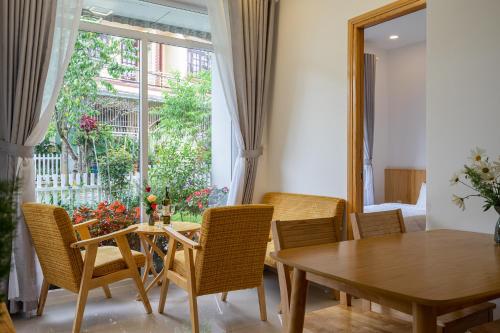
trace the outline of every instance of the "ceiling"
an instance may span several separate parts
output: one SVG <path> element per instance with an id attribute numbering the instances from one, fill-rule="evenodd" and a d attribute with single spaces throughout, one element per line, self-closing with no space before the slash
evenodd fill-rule
<path id="1" fill-rule="evenodd" d="M 414 13 L 403 16 L 377 25 L 369 28 L 365 29 L 365 43 L 377 48 L 389 50 L 402 47 L 416 43 L 426 41 L 426 10 L 424 9 Z M 388 38 L 392 35 L 398 35 L 400 38 L 393 40 Z"/>
<path id="2" fill-rule="evenodd" d="M 210 32 L 208 16 L 206 13 L 206 0 L 150 0 L 146 1 L 140 0 L 83 0 L 83 9 L 97 8 L 98 11 L 103 12 L 112 11 L 112 14 L 129 18 L 169 25 L 206 32 Z"/>

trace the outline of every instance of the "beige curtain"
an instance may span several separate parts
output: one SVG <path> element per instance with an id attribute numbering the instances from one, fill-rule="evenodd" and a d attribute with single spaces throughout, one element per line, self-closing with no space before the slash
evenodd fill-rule
<path id="1" fill-rule="evenodd" d="M 31 0 L 1 0 L 0 5 L 0 153 L 0 179 L 13 181 L 18 176 L 23 163 L 33 155 L 33 147 L 25 144 L 38 122 L 41 110 L 45 83 L 48 71 L 52 46 L 56 9 L 56 0 L 35 1 Z M 23 261 L 16 263 L 15 268 L 20 278 L 16 282 L 20 293 L 15 300 L 22 302 L 24 311 L 28 312 L 36 308 L 37 301 L 35 256 L 29 235 L 22 219 L 18 216 L 17 222 L 16 239 L 13 250 Z"/>
<path id="2" fill-rule="evenodd" d="M 276 0 L 214 0 L 208 2 L 208 10 L 212 31 L 212 38 L 216 58 L 232 123 L 239 152 L 234 168 L 228 204 L 252 203 L 258 160 L 263 151 L 261 145 L 264 123 L 269 107 L 269 99 L 271 64 L 275 30 L 277 4 Z"/>

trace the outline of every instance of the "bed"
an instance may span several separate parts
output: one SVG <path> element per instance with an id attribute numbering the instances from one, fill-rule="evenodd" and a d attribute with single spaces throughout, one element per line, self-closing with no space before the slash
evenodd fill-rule
<path id="1" fill-rule="evenodd" d="M 385 169 L 385 203 L 374 205 L 364 206 L 364 212 L 372 212 L 401 209 L 405 222 L 406 231 L 408 232 L 425 230 L 426 226 L 426 174 L 425 170 L 409 169 Z"/>

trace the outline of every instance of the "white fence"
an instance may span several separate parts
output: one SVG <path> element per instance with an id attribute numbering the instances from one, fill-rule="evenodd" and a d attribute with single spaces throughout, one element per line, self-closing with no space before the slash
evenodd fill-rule
<path id="1" fill-rule="evenodd" d="M 51 154 L 49 155 L 35 155 L 34 159 L 36 168 L 36 185 L 35 190 L 37 202 L 52 204 L 59 204 L 77 206 L 85 204 L 90 205 L 94 204 L 104 199 L 100 177 L 93 173 L 88 174 L 86 173 L 81 174 L 77 173 L 61 174 L 61 155 Z"/>

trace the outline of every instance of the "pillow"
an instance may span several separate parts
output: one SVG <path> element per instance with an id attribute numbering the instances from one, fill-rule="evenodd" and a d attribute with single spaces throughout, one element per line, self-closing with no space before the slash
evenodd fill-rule
<path id="1" fill-rule="evenodd" d="M 422 183 L 418 199 L 416 205 L 417 207 L 422 209 L 426 209 L 426 182 Z"/>

